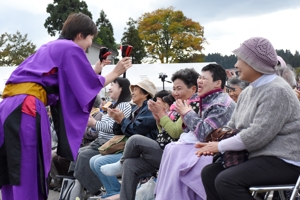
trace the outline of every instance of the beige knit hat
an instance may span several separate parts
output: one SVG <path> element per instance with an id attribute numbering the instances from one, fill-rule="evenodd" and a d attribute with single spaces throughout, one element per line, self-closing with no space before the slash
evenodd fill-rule
<path id="1" fill-rule="evenodd" d="M 153 98 L 156 92 L 156 85 L 155 87 L 154 83 L 147 79 L 143 80 L 139 82 L 136 84 L 130 85 L 130 91 L 132 92 L 134 87 L 137 86 L 145 90 L 151 97 L 152 98 Z"/>

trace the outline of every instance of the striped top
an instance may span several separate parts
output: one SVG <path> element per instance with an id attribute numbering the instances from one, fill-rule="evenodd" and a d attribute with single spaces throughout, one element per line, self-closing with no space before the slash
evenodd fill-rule
<path id="1" fill-rule="evenodd" d="M 98 137 L 101 138 L 109 140 L 110 139 L 114 136 L 113 131 L 113 125 L 115 121 L 110 117 L 109 117 L 108 114 L 104 115 L 103 114 L 101 121 L 97 121 L 95 126 L 95 130 L 98 131 Z M 132 107 L 130 103 L 128 102 L 121 102 L 116 108 L 123 112 L 125 117 L 126 118 L 128 118 L 130 116 Z"/>

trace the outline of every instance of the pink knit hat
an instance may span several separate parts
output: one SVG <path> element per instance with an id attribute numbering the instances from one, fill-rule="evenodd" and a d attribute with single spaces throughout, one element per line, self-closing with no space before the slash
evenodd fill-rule
<path id="1" fill-rule="evenodd" d="M 282 67 L 287 67 L 286 63 L 285 62 L 282 57 L 278 56 L 277 55 L 278 64 L 276 65 L 280 65 Z"/>
<path id="2" fill-rule="evenodd" d="M 275 67 L 278 63 L 277 56 L 276 52 L 270 41 L 264 38 L 260 37 L 253 37 L 243 42 L 241 46 L 237 49 L 236 49 L 232 52 L 235 54 L 249 65 L 257 71 L 262 73 L 265 74 L 274 74 L 275 72 Z"/>

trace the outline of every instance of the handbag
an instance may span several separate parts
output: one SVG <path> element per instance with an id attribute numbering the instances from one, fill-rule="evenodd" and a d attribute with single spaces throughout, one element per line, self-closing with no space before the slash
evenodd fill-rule
<path id="1" fill-rule="evenodd" d="M 143 184 L 137 189 L 136 194 L 135 200 L 155 200 L 154 192 L 156 184 L 156 183 L 153 176 L 147 182 Z"/>
<path id="2" fill-rule="evenodd" d="M 101 155 L 105 155 L 118 153 L 123 151 L 125 147 L 125 144 L 127 140 L 127 137 L 124 135 L 114 135 L 113 137 L 101 146 L 98 149 Z"/>
<path id="3" fill-rule="evenodd" d="M 70 178 L 64 178 L 62 184 L 60 193 L 59 198 L 59 200 L 73 200 L 77 197 L 81 199 L 84 197 L 84 189 L 79 182 L 79 181 L 72 177 L 68 177 Z"/>
<path id="4" fill-rule="evenodd" d="M 245 162 L 248 158 L 248 154 L 249 154 L 247 150 L 244 150 L 240 151 L 226 151 L 223 153 L 218 153 L 220 154 L 221 162 L 224 168 L 228 168 L 239 164 Z M 240 131 L 236 129 L 232 129 L 229 127 L 223 127 L 215 130 L 208 134 L 205 141 L 207 142 L 214 141 L 218 142 L 225 139 L 229 138 L 239 133 Z"/>

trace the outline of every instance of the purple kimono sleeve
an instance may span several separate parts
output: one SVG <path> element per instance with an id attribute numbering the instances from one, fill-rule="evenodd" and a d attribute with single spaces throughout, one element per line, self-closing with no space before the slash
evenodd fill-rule
<path id="1" fill-rule="evenodd" d="M 94 100 L 96 96 L 104 86 L 105 78 L 96 74 L 92 68 L 86 57 L 85 53 L 80 49 L 76 49 L 70 53 L 68 57 L 62 63 L 58 70 L 59 84 L 59 93 L 63 114 L 63 116 L 68 142 L 73 155 L 74 160 L 76 159 L 78 151 L 87 123 L 90 111 L 92 107 Z"/>

